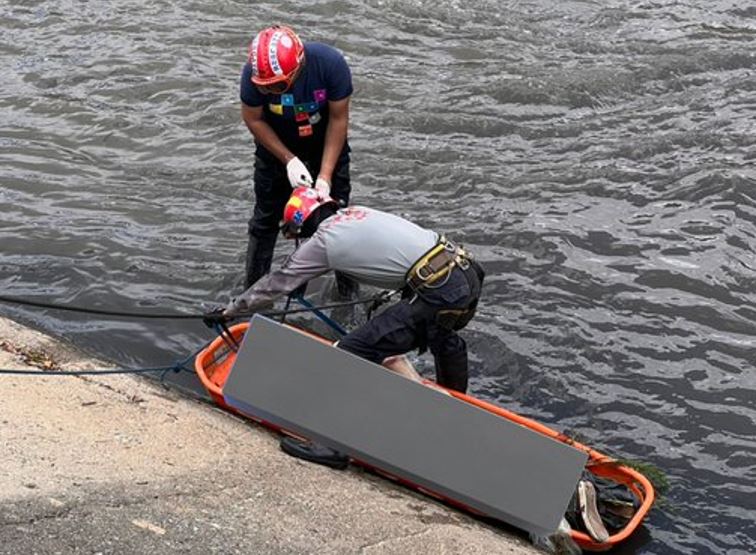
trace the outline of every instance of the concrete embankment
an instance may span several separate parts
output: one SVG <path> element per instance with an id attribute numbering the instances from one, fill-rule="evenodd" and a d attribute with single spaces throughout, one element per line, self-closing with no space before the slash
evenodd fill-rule
<path id="1" fill-rule="evenodd" d="M 277 435 L 145 379 L 122 375 L 86 377 L 0 375 L 0 449 L 0 554 L 37 553 L 430 553 L 530 554 L 537 552 L 524 539 L 483 523 L 355 467 L 339 472 L 291 458 L 279 451 Z M 40 368 L 79 369 L 107 367 L 46 336 L 0 317 L 0 368 Z"/>

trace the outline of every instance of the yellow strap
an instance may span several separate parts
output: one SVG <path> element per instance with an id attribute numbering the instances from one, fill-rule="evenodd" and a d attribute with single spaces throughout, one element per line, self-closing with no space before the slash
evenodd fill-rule
<path id="1" fill-rule="evenodd" d="M 420 280 L 424 282 L 432 276 L 425 276 L 421 275 L 421 271 L 430 261 L 434 257 L 439 253 L 443 251 L 445 247 L 445 243 L 440 243 L 437 245 L 427 253 L 423 257 L 417 261 L 411 270 L 411 275 L 417 276 Z"/>
<path id="2" fill-rule="evenodd" d="M 432 259 L 448 248 L 448 244 L 443 236 L 439 243 L 422 257 L 411 269 L 408 275 L 410 275 L 412 280 L 417 280 L 422 284 L 429 285 L 434 283 L 448 274 L 457 262 L 453 259 L 445 265 L 432 273 L 429 270 L 424 273 L 424 269 L 428 268 Z"/>

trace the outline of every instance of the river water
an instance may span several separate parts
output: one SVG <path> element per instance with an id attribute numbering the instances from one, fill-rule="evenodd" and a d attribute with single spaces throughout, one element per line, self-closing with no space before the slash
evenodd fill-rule
<path id="1" fill-rule="evenodd" d="M 669 478 L 670 490 L 626 553 L 756 553 L 756 168 L 756 7 L 744 1 L 642 0 L 574 1 L 390 0 L 263 2 L 134 0 L 129 2 L 0 0 L 0 61 L 0 292 L 22 298 L 106 309 L 196 312 L 239 291 L 251 204 L 252 142 L 238 115 L 238 80 L 247 42 L 256 29 L 275 21 L 291 23 L 305 39 L 332 43 L 347 55 L 355 80 L 350 133 L 355 201 L 394 211 L 453 236 L 471 248 L 489 271 L 481 307 L 465 334 L 472 354 L 472 393 L 574 434 L 604 452 L 657 465 Z M 191 353 L 212 335 L 200 323 L 109 319 L 0 304 L 0 311 L 124 365 L 162 365 Z"/>

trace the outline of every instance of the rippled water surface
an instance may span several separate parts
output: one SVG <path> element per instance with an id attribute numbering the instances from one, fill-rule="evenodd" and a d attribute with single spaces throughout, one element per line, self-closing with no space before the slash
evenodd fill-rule
<path id="1" fill-rule="evenodd" d="M 579 436 L 602 451 L 656 465 L 667 474 L 672 487 L 627 553 L 756 553 L 756 256 L 756 8 L 744 1 L 533 1 L 381 0 L 257 3 L 194 1 L 0 1 L 0 61 L 0 289 L 4 295 L 106 309 L 194 312 L 239 290 L 251 205 L 252 142 L 238 115 L 238 77 L 247 42 L 256 29 L 277 20 L 291 23 L 305 39 L 330 42 L 346 53 L 354 74 L 351 133 L 355 201 L 394 211 L 452 235 L 471 247 L 489 270 L 481 310 L 466 332 L 472 355 L 472 392 Z M 0 305 L 2 314 L 18 318 L 125 365 L 167 364 L 194 351 L 211 334 L 198 323 L 108 319 Z"/>

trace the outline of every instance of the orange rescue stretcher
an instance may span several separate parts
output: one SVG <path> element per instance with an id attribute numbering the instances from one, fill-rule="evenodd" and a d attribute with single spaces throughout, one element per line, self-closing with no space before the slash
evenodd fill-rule
<path id="1" fill-rule="evenodd" d="M 626 525 L 603 542 L 598 542 L 582 531 L 571 530 L 572 539 L 583 549 L 590 551 L 605 551 L 613 548 L 628 539 L 641 524 L 653 505 L 655 494 L 652 484 L 645 476 L 633 469 L 620 464 L 610 457 L 577 442 L 567 436 L 533 420 L 468 395 L 446 389 L 448 393 L 460 400 L 526 427 L 531 430 L 586 452 L 589 456 L 585 469 L 596 476 L 626 486 L 639 501 L 639 508 Z M 223 391 L 225 383 L 235 362 L 236 352 L 229 347 L 229 339 L 219 336 L 195 357 L 195 369 L 202 383 L 215 403 L 226 410 L 244 417 L 276 431 L 290 435 L 294 434 L 274 424 L 240 412 L 226 402 Z M 441 495 L 361 461 L 354 462 L 413 489 L 471 513 L 484 516 L 481 512 L 453 499 Z M 248 321 L 232 326 L 229 330 L 233 342 L 240 343 L 249 326 Z M 284 324 L 325 344 L 333 344 L 329 340 L 297 327 Z"/>

